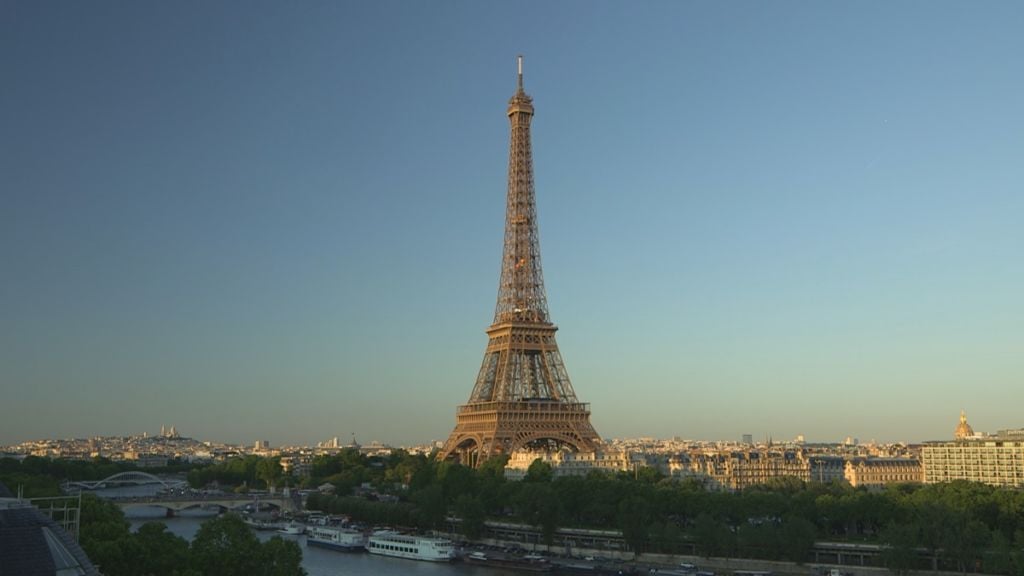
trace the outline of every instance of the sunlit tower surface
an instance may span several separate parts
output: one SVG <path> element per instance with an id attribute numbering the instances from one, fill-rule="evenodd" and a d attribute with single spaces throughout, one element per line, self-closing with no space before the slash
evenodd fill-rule
<path id="1" fill-rule="evenodd" d="M 595 451 L 600 445 L 600 439 L 590 422 L 589 404 L 578 402 L 555 341 L 556 326 L 549 319 L 541 265 L 533 178 L 530 127 L 534 112 L 532 99 L 523 89 L 522 56 L 518 60 L 518 87 L 507 108 L 511 128 L 504 246 L 497 302 L 493 323 L 487 331 L 489 340 L 475 385 L 468 402 L 458 407 L 456 426 L 439 454 L 442 459 L 454 459 L 475 467 L 492 456 L 510 453 L 520 449 L 553 449 L 566 448 L 576 451 Z"/>

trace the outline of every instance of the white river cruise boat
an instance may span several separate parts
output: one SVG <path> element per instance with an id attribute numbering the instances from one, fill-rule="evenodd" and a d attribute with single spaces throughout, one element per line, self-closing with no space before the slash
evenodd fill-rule
<path id="1" fill-rule="evenodd" d="M 366 549 L 367 539 L 363 533 L 353 530 L 344 528 L 324 526 L 312 526 L 307 528 L 307 546 L 316 546 L 346 552 L 361 552 Z"/>
<path id="2" fill-rule="evenodd" d="M 369 537 L 367 548 L 370 553 L 410 559 L 440 562 L 445 562 L 453 560 L 455 555 L 453 543 L 448 539 L 406 535 L 392 531 L 377 531 Z"/>

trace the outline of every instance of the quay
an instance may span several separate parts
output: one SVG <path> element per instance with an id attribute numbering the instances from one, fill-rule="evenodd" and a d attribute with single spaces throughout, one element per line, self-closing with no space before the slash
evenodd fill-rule
<path id="1" fill-rule="evenodd" d="M 738 558 L 704 557 L 698 554 L 695 543 L 681 543 L 681 551 L 677 554 L 642 553 L 635 556 L 626 543 L 620 531 L 570 528 L 556 529 L 551 546 L 544 545 L 541 529 L 528 525 L 504 522 L 486 521 L 482 537 L 472 542 L 480 545 L 549 555 L 553 564 L 565 566 L 569 564 L 592 567 L 598 570 L 628 571 L 634 568 L 645 572 L 690 564 L 699 567 L 699 571 L 713 573 L 717 576 L 729 576 L 737 572 L 764 572 L 779 576 L 807 576 L 833 573 L 856 576 L 888 576 L 892 573 L 882 565 L 881 546 L 874 544 L 818 541 L 814 544 L 805 563 Z M 458 520 L 450 517 L 446 532 L 438 533 L 457 541 L 462 540 L 458 532 Z M 927 560 L 927 554 L 921 550 L 921 559 Z"/>

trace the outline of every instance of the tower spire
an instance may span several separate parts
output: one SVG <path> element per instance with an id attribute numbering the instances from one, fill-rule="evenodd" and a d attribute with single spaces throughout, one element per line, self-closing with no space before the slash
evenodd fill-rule
<path id="1" fill-rule="evenodd" d="M 530 130 L 534 110 L 531 97 L 524 92 L 522 82 L 522 56 L 518 56 L 519 70 L 517 91 L 510 100 L 507 112 L 510 122 L 510 143 L 504 252 L 494 322 L 525 320 L 536 322 L 547 322 L 548 311 L 541 267 L 538 231 L 537 227 Z"/>

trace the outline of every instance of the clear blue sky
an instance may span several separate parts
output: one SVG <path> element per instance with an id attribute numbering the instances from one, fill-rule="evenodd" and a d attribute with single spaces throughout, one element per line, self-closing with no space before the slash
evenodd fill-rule
<path id="1" fill-rule="evenodd" d="M 447 437 L 476 379 L 496 298 L 503 230 L 508 131 L 505 106 L 515 87 L 515 55 L 525 54 L 525 83 L 538 108 L 533 126 L 536 189 L 550 310 L 572 382 L 601 435 L 738 439 L 743 433 L 777 438 L 915 440 L 950 437 L 962 407 L 977 430 L 1024 426 L 1024 58 L 1024 6 L 1019 2 L 240 2 L 62 2 L 1 0 L 0 25 L 0 444 L 35 438 L 152 432 L 171 424 L 192 437 L 230 441 L 315 442 L 332 436 L 409 444 Z"/>

